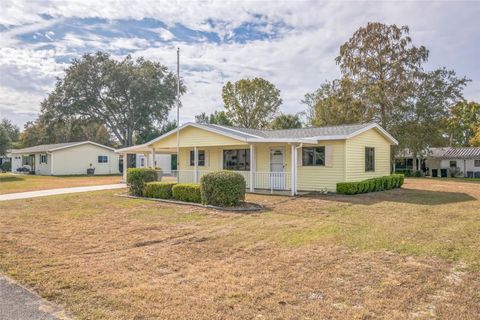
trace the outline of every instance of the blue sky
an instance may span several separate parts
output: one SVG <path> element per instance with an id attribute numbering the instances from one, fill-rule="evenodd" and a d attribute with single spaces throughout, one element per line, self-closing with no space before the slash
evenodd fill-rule
<path id="1" fill-rule="evenodd" d="M 457 71 L 458 75 L 472 79 L 465 92 L 466 99 L 480 101 L 480 2 L 476 1 L 285 1 L 108 1 L 86 0 L 79 1 L 45 0 L 39 1 L 1 0 L 0 21 L 0 117 L 7 117 L 20 126 L 37 117 L 41 102 L 53 87 L 56 77 L 61 77 L 70 60 L 87 52 L 108 51 L 118 59 L 130 54 L 162 62 L 174 71 L 176 60 L 176 46 L 181 48 L 181 71 L 189 91 L 182 99 L 181 122 L 190 121 L 201 111 L 210 112 L 222 109 L 221 89 L 225 82 L 260 76 L 274 83 L 280 90 L 284 102 L 281 108 L 283 112 L 296 113 L 306 109 L 300 102 L 306 93 L 313 91 L 323 82 L 339 76 L 338 66 L 334 62 L 339 47 L 360 27 L 371 21 L 408 26 L 415 45 L 425 45 L 430 51 L 430 59 L 425 68 L 430 69 L 445 67 Z"/>

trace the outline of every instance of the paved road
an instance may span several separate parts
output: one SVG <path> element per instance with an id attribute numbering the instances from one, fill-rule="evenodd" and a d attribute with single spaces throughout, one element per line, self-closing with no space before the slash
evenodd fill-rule
<path id="1" fill-rule="evenodd" d="M 0 319 L 5 320 L 47 320 L 70 319 L 61 308 L 53 305 L 26 288 L 18 284 L 6 276 L 0 275 Z"/>
<path id="2" fill-rule="evenodd" d="M 0 201 L 15 200 L 20 199 L 24 199 L 54 195 L 59 195 L 64 194 L 84 192 L 117 189 L 124 188 L 127 186 L 124 184 L 112 184 L 108 185 L 90 186 L 81 187 L 77 187 L 54 189 L 42 190 L 26 192 L 19 193 L 15 193 L 0 195 Z"/>

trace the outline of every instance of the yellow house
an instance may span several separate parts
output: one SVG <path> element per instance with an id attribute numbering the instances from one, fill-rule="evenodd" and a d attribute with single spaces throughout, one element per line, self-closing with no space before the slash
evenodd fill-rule
<path id="1" fill-rule="evenodd" d="M 259 130 L 210 124 L 186 123 L 178 128 L 144 144 L 117 150 L 124 158 L 126 164 L 126 154 L 137 153 L 151 155 L 145 159 L 152 159 L 156 153 L 177 154 L 178 167 L 173 172 L 179 182 L 199 182 L 202 175 L 209 172 L 220 170 L 231 170 L 241 173 L 246 179 L 248 191 L 253 192 L 261 190 L 278 191 L 288 191 L 293 195 L 305 191 L 335 191 L 337 182 L 357 181 L 390 174 L 391 146 L 399 144 L 390 134 L 377 124 L 373 123 L 280 130 Z M 156 165 L 150 160 L 149 167 Z"/>

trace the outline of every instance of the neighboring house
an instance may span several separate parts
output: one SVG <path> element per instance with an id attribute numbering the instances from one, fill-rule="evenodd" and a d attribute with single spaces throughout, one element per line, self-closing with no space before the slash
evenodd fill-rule
<path id="1" fill-rule="evenodd" d="M 417 169 L 420 162 L 422 172 L 423 171 L 427 175 L 435 177 L 439 176 L 448 177 L 448 171 L 455 169 L 461 176 L 468 177 L 480 177 L 480 147 L 442 147 L 440 148 L 430 148 L 422 152 L 417 157 Z M 413 169 L 413 154 L 407 149 L 400 152 L 395 158 L 395 170 Z"/>
<path id="2" fill-rule="evenodd" d="M 0 166 L 7 162 L 10 162 L 11 161 L 10 157 L 6 156 L 0 156 Z M 10 150 L 7 150 L 7 154 L 11 153 L 10 152 Z"/>
<path id="3" fill-rule="evenodd" d="M 231 170 L 241 173 L 245 177 L 248 189 L 252 192 L 258 189 L 272 190 L 289 190 L 293 195 L 300 191 L 335 191 L 337 182 L 356 181 L 390 174 L 390 162 L 391 146 L 397 144 L 396 140 L 387 132 L 377 124 L 372 123 L 324 127 L 281 130 L 259 130 L 208 124 L 188 123 L 144 144 L 117 150 L 126 160 L 127 154 L 137 153 L 148 154 L 175 154 L 177 149 L 177 131 L 179 131 L 179 169 L 174 171 L 179 182 L 198 182 L 204 173 L 220 170 Z"/>
<path id="4" fill-rule="evenodd" d="M 172 163 L 176 163 L 176 155 L 172 154 L 155 154 L 155 161 L 152 166 L 162 169 L 163 173 L 168 174 L 172 174 Z M 145 154 L 136 154 L 136 167 L 139 168 L 145 168 L 143 167 L 151 166 L 152 156 L 151 154 L 143 155 Z"/>
<path id="5" fill-rule="evenodd" d="M 119 174 L 119 158 L 112 148 L 103 145 L 88 141 L 76 142 L 42 145 L 21 149 L 16 149 L 10 150 L 10 155 L 12 159 L 12 172 L 18 172 L 23 169 L 39 175 L 82 175 L 87 173 L 87 169 L 94 168 L 94 174 L 98 175 L 105 174 Z"/>

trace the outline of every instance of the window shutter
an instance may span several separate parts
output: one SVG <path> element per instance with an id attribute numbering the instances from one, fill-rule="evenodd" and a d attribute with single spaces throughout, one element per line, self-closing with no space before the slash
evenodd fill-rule
<path id="1" fill-rule="evenodd" d="M 325 166 L 328 167 L 333 167 L 333 146 L 331 146 L 327 145 L 326 147 L 325 145 Z"/>
<path id="2" fill-rule="evenodd" d="M 297 149 L 297 166 L 300 167 L 302 166 L 302 147 L 301 147 Z"/>
<path id="3" fill-rule="evenodd" d="M 209 150 L 204 150 L 205 160 L 205 167 L 209 167 Z"/>

